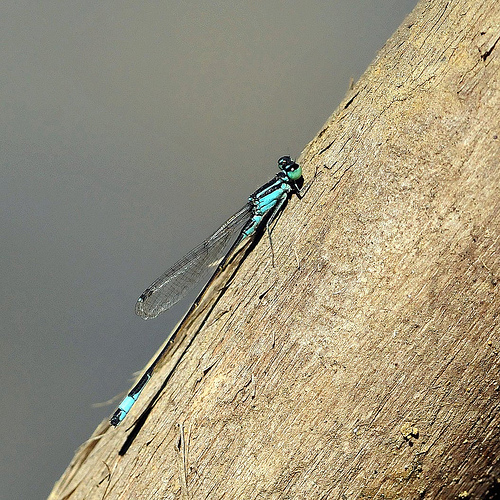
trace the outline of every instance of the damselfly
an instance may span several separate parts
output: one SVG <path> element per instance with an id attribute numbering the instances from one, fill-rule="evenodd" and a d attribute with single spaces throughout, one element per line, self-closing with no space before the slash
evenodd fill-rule
<path id="1" fill-rule="evenodd" d="M 269 232 L 269 226 L 280 213 L 290 195 L 295 192 L 299 196 L 302 183 L 302 171 L 300 166 L 288 156 L 283 156 L 278 161 L 279 171 L 275 177 L 252 194 L 249 198 L 247 204 L 226 221 L 223 225 L 201 244 L 192 250 L 165 272 L 148 287 L 138 299 L 136 305 L 136 313 L 144 319 L 154 318 L 172 306 L 186 295 L 191 288 L 212 272 L 214 276 L 224 267 L 244 239 L 255 236 L 265 227 Z M 152 363 L 138 382 L 131 390 L 109 420 L 116 427 L 125 417 L 150 379 L 155 368 L 165 353 L 167 345 Z M 210 285 L 212 277 L 208 282 L 204 290 Z"/>

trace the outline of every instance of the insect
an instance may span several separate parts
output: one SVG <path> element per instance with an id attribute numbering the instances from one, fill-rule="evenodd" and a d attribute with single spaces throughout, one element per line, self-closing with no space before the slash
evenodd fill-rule
<path id="1" fill-rule="evenodd" d="M 265 225 L 269 235 L 269 226 L 278 217 L 291 194 L 295 193 L 300 197 L 303 180 L 301 167 L 288 156 L 283 156 L 278 161 L 279 172 L 269 181 L 253 193 L 246 204 L 209 237 L 182 258 L 153 282 L 141 295 L 137 301 L 135 310 L 137 315 L 145 319 L 154 318 L 171 307 L 180 300 L 198 283 L 212 272 L 212 276 L 204 289 L 209 286 L 218 270 L 223 269 L 244 239 L 255 236 Z M 168 343 L 148 368 L 145 373 L 120 404 L 109 421 L 116 427 L 125 417 L 137 400 L 141 392 L 151 378 L 155 368 L 168 348 Z"/>

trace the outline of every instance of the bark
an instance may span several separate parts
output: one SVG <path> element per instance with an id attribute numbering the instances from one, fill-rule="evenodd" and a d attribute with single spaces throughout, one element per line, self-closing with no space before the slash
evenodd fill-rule
<path id="1" fill-rule="evenodd" d="M 299 159 L 312 186 L 302 200 L 293 199 L 273 231 L 274 263 L 265 237 L 242 262 L 226 292 L 199 305 L 198 312 L 177 337 L 170 356 L 155 375 L 126 421 L 116 430 L 103 421 L 91 439 L 83 444 L 53 491 L 51 499 L 109 498 L 182 499 L 494 498 L 500 491 L 499 279 L 500 197 L 500 3 L 496 0 L 421 1 L 387 44 Z M 167 378 L 150 411 L 139 417 Z"/>

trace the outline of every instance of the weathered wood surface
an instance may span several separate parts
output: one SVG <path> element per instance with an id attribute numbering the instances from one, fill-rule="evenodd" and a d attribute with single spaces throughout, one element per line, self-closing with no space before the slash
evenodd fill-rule
<path id="1" fill-rule="evenodd" d="M 51 494 L 51 499 L 181 499 L 493 498 L 500 490 L 499 276 L 500 272 L 500 4 L 498 0 L 472 1 L 421 1 L 300 157 L 307 179 L 318 173 L 304 200 L 293 200 L 275 228 L 273 238 L 276 267 L 272 267 L 269 246 L 265 238 L 241 265 L 230 287 L 213 308 L 198 335 L 199 317 L 179 337 L 175 351 L 179 360 L 157 402 L 132 440 L 126 441 L 135 428 L 131 426 L 175 363 L 167 360 L 125 422 L 115 430 L 104 422 L 81 448 Z"/>

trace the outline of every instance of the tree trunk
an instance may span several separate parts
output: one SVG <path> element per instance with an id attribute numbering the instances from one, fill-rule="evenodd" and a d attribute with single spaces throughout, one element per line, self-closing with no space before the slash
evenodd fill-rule
<path id="1" fill-rule="evenodd" d="M 51 494 L 51 499 L 215 499 L 492 498 L 500 492 L 499 278 L 500 272 L 500 3 L 496 0 L 421 1 L 300 157 L 310 189 L 302 200 L 292 199 L 273 231 L 274 264 L 266 236 L 238 267 L 228 291 L 206 301 L 177 336 L 171 354 L 156 373 L 125 421 L 116 430 L 105 421 L 81 448 Z M 143 413 L 158 390 L 153 406 Z"/>

